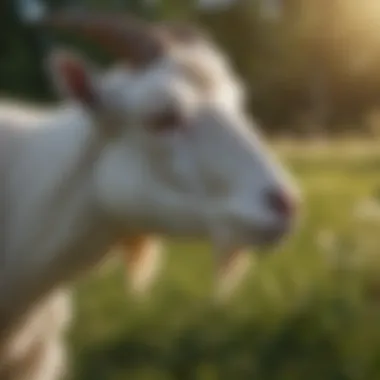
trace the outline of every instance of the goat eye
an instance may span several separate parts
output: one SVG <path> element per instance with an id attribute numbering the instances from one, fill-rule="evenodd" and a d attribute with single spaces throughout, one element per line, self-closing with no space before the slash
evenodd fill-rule
<path id="1" fill-rule="evenodd" d="M 180 113 L 174 110 L 167 110 L 155 115 L 150 119 L 149 124 L 152 130 L 159 132 L 163 131 L 162 132 L 176 129 L 178 127 L 182 124 L 183 121 Z"/>

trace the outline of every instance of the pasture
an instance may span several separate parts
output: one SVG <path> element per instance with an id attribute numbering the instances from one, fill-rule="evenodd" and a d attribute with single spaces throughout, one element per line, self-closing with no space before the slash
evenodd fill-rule
<path id="1" fill-rule="evenodd" d="M 365 146 L 354 149 L 339 144 L 327 149 L 292 148 L 281 149 L 281 153 L 301 183 L 305 193 L 305 215 L 300 231 L 275 254 L 267 256 L 263 253 L 252 269 L 249 276 L 230 301 L 223 305 L 214 304 L 211 299 L 211 260 L 207 247 L 199 243 L 171 242 L 168 248 L 168 264 L 148 299 L 139 301 L 126 294 L 121 265 L 117 258 L 112 258 L 76 285 L 75 298 L 76 317 L 69 336 L 75 380 L 119 380 L 123 379 L 146 380 L 196 379 L 203 380 L 225 379 L 290 380 L 380 380 L 380 261 L 377 257 L 380 249 L 380 209 L 380 149 Z"/>

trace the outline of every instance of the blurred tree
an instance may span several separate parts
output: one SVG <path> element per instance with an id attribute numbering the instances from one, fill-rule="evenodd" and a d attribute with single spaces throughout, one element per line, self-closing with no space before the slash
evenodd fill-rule
<path id="1" fill-rule="evenodd" d="M 17 13 L 16 2 L 8 0 L 2 2 L 1 6 L 0 19 L 1 30 L 0 39 L 0 90 L 14 96 L 33 97 L 35 98 L 46 99 L 46 85 L 43 73 L 39 66 L 39 50 L 37 41 L 34 34 L 31 34 L 29 28 L 22 24 Z"/>

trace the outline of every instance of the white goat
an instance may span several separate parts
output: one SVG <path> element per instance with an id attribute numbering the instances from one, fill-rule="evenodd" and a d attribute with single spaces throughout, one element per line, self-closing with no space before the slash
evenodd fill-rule
<path id="1" fill-rule="evenodd" d="M 17 112 L 26 112 L 26 117 L 16 116 L 9 106 L 0 110 L 1 218 L 2 227 L 0 263 L 0 379 L 54 380 L 60 378 L 64 368 L 62 335 L 68 322 L 67 296 L 59 290 L 84 270 L 92 268 L 117 241 L 127 238 L 132 248 L 142 237 L 160 235 L 210 239 L 214 245 L 217 266 L 222 266 L 234 252 L 253 245 L 274 244 L 290 231 L 293 224 L 296 193 L 280 164 L 270 155 L 242 110 L 242 95 L 239 82 L 233 76 L 226 61 L 209 40 L 185 28 L 141 23 L 114 15 L 62 14 L 46 19 L 44 25 L 69 29 L 94 38 L 126 62 L 102 76 L 76 55 L 62 52 L 54 53 L 49 63 L 56 81 L 68 100 L 60 107 L 33 112 L 16 106 Z"/>

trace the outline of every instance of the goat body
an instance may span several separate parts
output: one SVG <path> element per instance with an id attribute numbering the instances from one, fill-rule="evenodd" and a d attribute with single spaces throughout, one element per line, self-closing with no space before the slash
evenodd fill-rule
<path id="1" fill-rule="evenodd" d="M 85 113 L 74 107 L 38 112 L 26 111 L 26 107 L 7 107 L 3 104 L 0 108 L 1 174 L 2 190 L 2 249 L 0 253 L 0 329 L 2 355 L 3 371 L 10 370 L 19 362 L 32 367 L 36 365 L 33 360 L 26 360 L 32 353 L 17 346 L 28 344 L 35 350 L 34 346 L 45 340 L 47 345 L 59 345 L 60 309 L 65 309 L 60 300 L 62 295 L 49 294 L 51 290 L 61 285 L 81 270 L 93 264 L 97 256 L 105 252 L 114 240 L 115 233 L 108 222 L 94 206 L 92 195 L 91 172 L 94 157 L 98 152 L 98 140 Z M 42 367 L 48 365 L 40 358 L 36 358 Z M 56 317 L 49 318 L 50 313 L 57 313 Z M 33 379 L 25 367 L 29 379 Z M 32 307 L 39 298 L 41 302 Z M 50 360 L 50 353 L 44 360 Z"/>

